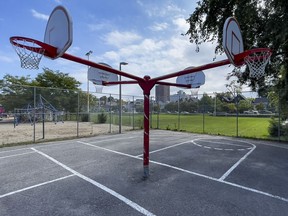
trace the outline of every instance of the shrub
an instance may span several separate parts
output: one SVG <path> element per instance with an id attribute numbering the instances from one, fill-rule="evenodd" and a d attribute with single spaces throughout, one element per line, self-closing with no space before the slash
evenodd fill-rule
<path id="1" fill-rule="evenodd" d="M 88 122 L 89 120 L 89 114 L 82 114 L 81 117 L 81 121 L 84 122 Z"/>
<path id="2" fill-rule="evenodd" d="M 98 114 L 98 123 L 105 123 L 107 120 L 107 116 L 104 112 L 100 112 L 102 113 Z"/>
<path id="3" fill-rule="evenodd" d="M 284 135 L 285 131 L 284 132 L 284 128 L 282 124 L 279 125 L 279 123 L 277 119 L 276 121 L 274 117 L 272 118 L 271 119 L 269 123 L 268 131 L 271 137 L 277 137 L 278 135 L 278 128 L 280 131 L 280 136 Z"/>

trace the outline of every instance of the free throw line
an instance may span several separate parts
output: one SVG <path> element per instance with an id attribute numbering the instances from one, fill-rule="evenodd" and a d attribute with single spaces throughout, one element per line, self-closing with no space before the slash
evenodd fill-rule
<path id="1" fill-rule="evenodd" d="M 148 216 L 153 216 L 155 215 L 144 208 L 132 201 L 118 193 L 107 187 L 86 176 L 83 175 L 64 164 L 60 162 L 48 155 L 34 148 L 30 148 L 34 151 L 41 155 L 50 160 L 56 164 L 60 166 L 69 171 L 80 178 L 88 182 L 101 189 L 120 200 L 129 206 L 141 213 Z"/>
<path id="2" fill-rule="evenodd" d="M 219 179 L 195 172 L 187 170 L 167 164 L 151 160 L 150 159 L 150 163 L 156 164 L 186 173 L 190 174 L 207 179 L 238 188 L 248 191 L 258 194 L 259 194 L 276 199 L 286 202 L 288 202 L 288 199 L 286 198 L 275 195 L 262 191 L 252 188 L 244 186 L 234 183 Z M 142 159 L 136 156 L 131 155 L 113 150 L 112 150 L 102 147 L 83 142 L 78 142 L 87 145 L 88 145 L 95 148 L 99 148 L 106 151 L 115 153 L 120 155 L 127 156 L 131 158 L 139 159 L 142 160 Z M 230 171 L 227 175 L 227 176 L 248 156 L 246 153 L 247 156 L 242 160 L 240 159 L 234 166 L 229 169 Z M 248 143 L 251 144 L 256 147 L 253 143 Z M 252 150 L 253 148 L 248 152 L 248 154 Z M 192 141 L 188 141 L 186 142 L 190 142 Z"/>
<path id="3" fill-rule="evenodd" d="M 35 188 L 48 184 L 62 180 L 73 176 L 75 175 L 73 174 L 59 178 L 49 181 L 48 181 L 38 184 L 31 186 L 21 189 L 14 191 L 4 194 L 0 195 L 0 198 L 2 198 L 18 193 L 31 189 Z"/>

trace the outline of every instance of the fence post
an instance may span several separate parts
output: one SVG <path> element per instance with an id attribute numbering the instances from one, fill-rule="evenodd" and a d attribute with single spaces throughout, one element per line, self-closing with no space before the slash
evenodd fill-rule
<path id="1" fill-rule="evenodd" d="M 36 115 L 35 117 L 36 113 L 36 87 L 34 87 L 34 94 L 33 92 L 34 96 L 33 94 L 34 98 L 34 103 L 33 107 L 34 105 L 33 123 L 34 123 L 33 126 L 33 141 L 35 144 L 36 140 L 36 136 L 35 138 L 36 134 L 35 135 L 36 131 L 36 127 L 35 129 L 36 125 L 35 122 L 36 124 Z"/>
<path id="2" fill-rule="evenodd" d="M 149 100 L 150 106 L 149 104 L 150 108 L 150 128 L 153 128 L 152 122 L 153 118 L 153 96 L 151 96 Z"/>
<path id="3" fill-rule="evenodd" d="M 79 137 L 79 119 L 80 105 L 79 107 L 80 103 L 79 99 L 80 99 L 79 95 L 79 91 L 77 91 L 77 113 L 76 117 L 77 123 L 77 137 Z"/>
<path id="4" fill-rule="evenodd" d="M 109 132 L 112 133 L 112 108 L 111 99 L 112 97 L 110 93 L 109 100 L 109 108 L 110 114 L 109 112 L 110 116 L 110 119 Z"/>
<path id="5" fill-rule="evenodd" d="M 238 112 L 239 104 L 239 96 L 237 91 L 236 102 L 236 137 L 240 136 L 239 135 L 238 133 L 239 129 L 239 110 Z"/>
<path id="6" fill-rule="evenodd" d="M 177 129 L 179 132 L 180 128 L 180 93 L 178 96 L 178 129 Z"/>
<path id="7" fill-rule="evenodd" d="M 205 104 L 203 104 L 203 106 L 202 113 L 203 111 L 202 120 L 202 131 L 204 134 L 205 130 Z"/>
<path id="8" fill-rule="evenodd" d="M 134 126 L 134 118 L 135 112 L 134 114 L 135 107 L 134 96 L 132 96 L 133 102 L 132 116 L 132 123 L 133 131 L 135 129 Z"/>
<path id="9" fill-rule="evenodd" d="M 278 141 L 280 141 L 281 133 L 281 109 L 280 94 L 280 90 L 279 88 L 278 95 Z"/>
<path id="10" fill-rule="evenodd" d="M 157 129 L 159 129 L 159 119 L 160 111 L 159 100 L 157 103 Z"/>

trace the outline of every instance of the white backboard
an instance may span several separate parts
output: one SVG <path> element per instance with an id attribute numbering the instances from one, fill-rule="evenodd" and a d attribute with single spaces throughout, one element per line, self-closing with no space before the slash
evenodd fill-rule
<path id="1" fill-rule="evenodd" d="M 92 82 L 96 85 L 102 85 L 102 81 L 111 82 L 119 81 L 118 80 L 118 75 L 107 71 L 92 67 L 89 67 L 88 72 L 88 80 Z M 111 68 L 113 68 L 110 65 L 103 63 L 98 63 Z"/>
<path id="2" fill-rule="evenodd" d="M 223 31 L 223 47 L 228 58 L 233 65 L 237 66 L 235 62 L 234 61 L 234 56 L 244 51 L 243 41 L 241 31 L 238 23 L 236 19 L 232 17 L 228 17 L 230 18 L 227 18 L 224 24 Z"/>
<path id="3" fill-rule="evenodd" d="M 73 38 L 72 20 L 67 10 L 62 6 L 57 6 L 51 13 L 47 24 L 46 27 L 44 38 L 44 43 L 50 44 L 51 45 L 57 48 L 57 56 L 54 58 L 57 58 L 64 54 L 66 51 L 70 46 L 72 44 Z"/>
<path id="4" fill-rule="evenodd" d="M 205 84 L 205 75 L 203 71 L 199 71 L 197 72 L 188 74 L 179 76 L 177 77 L 176 82 L 178 84 L 183 84 L 187 85 L 191 84 L 191 87 L 194 88 L 198 88 L 202 85 Z M 194 67 L 189 67 L 185 69 L 185 70 L 193 68 Z"/>

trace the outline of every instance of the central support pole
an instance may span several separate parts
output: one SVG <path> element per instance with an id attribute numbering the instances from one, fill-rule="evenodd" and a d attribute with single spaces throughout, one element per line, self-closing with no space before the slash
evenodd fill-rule
<path id="1" fill-rule="evenodd" d="M 143 178 L 146 179 L 149 177 L 149 108 L 150 104 L 149 100 L 150 94 L 150 90 L 147 94 L 147 92 L 145 93 L 144 91 L 144 135 L 143 152 L 143 165 L 144 171 Z"/>
<path id="2" fill-rule="evenodd" d="M 143 89 L 144 99 L 144 120 L 143 124 L 144 128 L 144 132 L 143 137 L 144 135 L 143 144 L 143 169 L 144 173 L 143 174 L 143 179 L 147 179 L 149 176 L 149 139 L 150 121 L 149 117 L 150 113 L 150 107 L 149 109 L 150 103 L 149 99 L 150 97 L 150 92 L 153 87 L 154 87 L 155 83 L 153 80 L 152 82 L 150 76 L 144 76 L 143 80 L 139 81 L 139 84 L 142 89 Z"/>
<path id="3" fill-rule="evenodd" d="M 65 53 L 60 57 L 66 59 L 93 67 L 128 78 L 132 79 L 134 81 L 115 81 L 109 82 L 102 80 L 102 85 L 129 84 L 139 84 L 143 91 L 144 99 L 144 128 L 143 159 L 143 163 L 144 173 L 143 178 L 146 179 L 149 177 L 149 131 L 150 127 L 149 120 L 150 122 L 149 115 L 149 106 L 150 106 L 149 102 L 150 92 L 156 83 L 157 84 L 172 86 L 179 87 L 192 88 L 191 84 L 183 84 L 164 82 L 162 80 L 173 78 L 179 76 L 197 72 L 203 70 L 209 69 L 229 64 L 231 63 L 228 59 L 196 67 L 185 70 L 180 71 L 151 79 L 151 77 L 147 75 L 142 78 L 112 68 L 83 59 Z"/>

